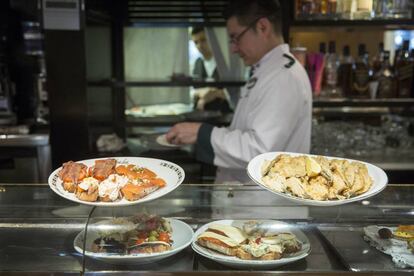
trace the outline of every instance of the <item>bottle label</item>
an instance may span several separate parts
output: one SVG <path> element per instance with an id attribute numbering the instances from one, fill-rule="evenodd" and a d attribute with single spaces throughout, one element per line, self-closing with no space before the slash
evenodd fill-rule
<path id="1" fill-rule="evenodd" d="M 372 9 L 373 4 L 373 0 L 360 0 L 358 1 L 357 2 L 357 8 L 358 10 L 367 11 L 371 11 Z"/>
<path id="2" fill-rule="evenodd" d="M 337 86 L 337 72 L 335 68 L 326 68 L 325 75 L 325 80 L 327 85 L 329 86 L 333 86 L 333 87 Z"/>
<path id="3" fill-rule="evenodd" d="M 357 93 L 358 94 L 364 94 L 368 92 L 369 84 L 369 75 L 367 70 L 365 69 L 355 69 L 354 71 L 353 88 Z"/>
<path id="4" fill-rule="evenodd" d="M 414 64 L 410 64 L 404 65 L 398 68 L 398 96 L 401 97 L 409 97 L 411 92 L 411 87 L 413 79 L 414 68 Z"/>
<path id="5" fill-rule="evenodd" d="M 379 81 L 378 92 L 378 97 L 381 98 L 393 98 L 394 96 L 394 83 L 392 79 L 390 78 L 384 78 Z"/>

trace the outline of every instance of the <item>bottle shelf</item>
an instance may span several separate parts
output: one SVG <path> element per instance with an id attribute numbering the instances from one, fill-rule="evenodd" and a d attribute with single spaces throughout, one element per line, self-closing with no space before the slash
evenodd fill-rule
<path id="1" fill-rule="evenodd" d="M 329 118 L 339 118 L 349 120 L 347 119 L 356 120 L 360 120 L 366 118 L 378 118 L 382 116 L 386 115 L 390 113 L 390 107 L 338 107 L 320 108 L 316 107 L 318 108 L 313 108 L 313 116 L 317 117 L 321 116 Z"/>
<path id="2" fill-rule="evenodd" d="M 314 26 L 323 27 L 327 27 L 338 26 L 336 27 L 345 26 L 343 27 L 352 26 L 363 26 L 384 27 L 384 28 L 389 27 L 402 27 L 406 26 L 407 27 L 414 28 L 414 19 L 383 19 L 361 20 L 351 20 L 321 19 L 295 19 L 291 24 L 292 27 L 316 27 Z"/>
<path id="3" fill-rule="evenodd" d="M 313 99 L 313 107 L 410 107 L 414 106 L 414 98 L 401 98 L 379 99 L 363 99 L 341 98 L 336 99 Z"/>
<path id="4" fill-rule="evenodd" d="M 130 87 L 180 87 L 197 86 L 201 86 L 205 87 L 210 86 L 215 87 L 219 86 L 230 87 L 232 86 L 237 87 L 243 86 L 246 82 L 242 80 L 233 80 L 211 81 L 197 80 L 189 78 L 182 79 L 173 80 L 163 79 L 145 80 L 129 81 L 125 81 L 103 80 L 88 80 L 87 85 L 93 87 Z"/>

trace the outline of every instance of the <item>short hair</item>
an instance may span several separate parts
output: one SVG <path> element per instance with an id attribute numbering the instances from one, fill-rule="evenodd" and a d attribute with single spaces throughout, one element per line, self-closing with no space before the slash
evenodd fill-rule
<path id="1" fill-rule="evenodd" d="M 281 6 L 278 0 L 229 0 L 228 4 L 223 13 L 224 18 L 227 20 L 231 17 L 235 16 L 240 24 L 246 26 L 250 24 L 255 20 L 262 17 L 266 17 L 271 23 L 276 34 L 282 34 L 282 15 Z"/>
<path id="2" fill-rule="evenodd" d="M 196 34 L 204 31 L 204 27 L 198 26 L 196 26 L 192 28 L 191 34 L 192 36 Z"/>

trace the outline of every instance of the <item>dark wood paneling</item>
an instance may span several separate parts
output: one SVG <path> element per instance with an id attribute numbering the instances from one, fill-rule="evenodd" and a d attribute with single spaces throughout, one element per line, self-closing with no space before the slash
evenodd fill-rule
<path id="1" fill-rule="evenodd" d="M 124 6 L 122 2 L 114 2 L 112 9 L 112 16 L 113 18 L 111 31 L 112 55 L 112 74 L 114 79 L 124 82 L 125 78 L 124 69 L 124 36 L 123 29 L 124 23 L 126 16 L 126 6 Z M 124 112 L 126 104 L 125 101 L 125 95 L 126 91 L 125 87 L 119 86 L 121 87 L 113 87 L 112 92 L 113 116 L 114 130 L 119 137 L 125 138 L 126 134 L 125 129 L 123 125 L 118 123 L 125 121 L 125 116 Z"/>
<path id="2" fill-rule="evenodd" d="M 283 37 L 285 42 L 289 44 L 289 33 L 291 21 L 293 20 L 293 15 L 294 1 L 290 0 L 279 0 L 280 3 L 282 8 L 282 23 L 283 21 L 282 29 Z"/>
<path id="3" fill-rule="evenodd" d="M 50 110 L 50 139 L 52 150 L 52 163 L 54 168 L 59 167 L 63 161 L 84 159 L 89 150 L 87 116 L 86 75 L 85 56 L 85 40 L 83 31 L 65 31 L 45 30 L 46 63 L 48 75 L 48 82 L 47 86 L 49 94 Z"/>

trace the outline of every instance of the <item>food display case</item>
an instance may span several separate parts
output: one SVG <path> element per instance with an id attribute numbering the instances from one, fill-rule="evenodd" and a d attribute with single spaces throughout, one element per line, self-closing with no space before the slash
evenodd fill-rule
<path id="1" fill-rule="evenodd" d="M 375 192 L 340 205 L 333 201 L 323 206 L 313 205 L 311 200 L 289 200 L 289 196 L 281 196 L 263 185 L 253 183 L 235 184 L 213 182 L 214 169 L 195 161 L 192 147 L 177 148 L 164 146 L 157 139 L 173 124 L 184 120 L 207 122 L 223 125 L 229 124 L 232 115 L 196 111 L 135 118 L 126 113 L 127 89 L 157 87 L 189 87 L 203 84 L 230 87 L 241 87 L 245 82 L 239 79 L 210 83 L 185 78 L 131 81 L 126 72 L 125 34 L 133 28 L 178 26 L 188 28 L 197 20 L 209 27 L 224 27 L 224 19 L 209 14 L 209 9 L 221 9 L 226 1 L 130 1 L 79 1 L 86 6 L 81 12 L 82 25 L 79 31 L 45 30 L 48 75 L 54 76 L 48 79 L 51 114 L 51 144 L 54 169 L 69 161 L 106 156 L 135 156 L 166 159 L 160 165 L 175 172 L 172 182 L 164 175 L 159 175 L 168 182 L 161 191 L 134 202 L 122 198 L 122 205 L 101 201 L 90 205 L 58 187 L 59 168 L 49 177 L 49 183 L 23 184 L 0 179 L 0 275 L 191 275 L 196 274 L 237 275 L 343 275 L 353 273 L 360 275 L 410 275 L 414 273 L 413 239 L 414 235 L 414 178 L 414 143 L 413 98 L 377 99 L 342 98 L 315 98 L 313 105 L 313 125 L 312 154 L 351 158 L 371 163 L 385 170 L 390 181 L 375 178 Z M 368 14 L 362 8 L 353 12 L 357 17 L 348 17 L 348 12 L 316 12 L 315 3 L 335 3 L 340 1 L 284 1 L 285 19 L 289 19 L 283 31 L 286 39 L 304 29 L 325 31 L 333 25 L 353 35 L 353 28 L 361 30 L 397 28 L 413 29 L 412 15 L 396 18 L 363 18 Z M 222 229 L 238 228 L 248 241 L 261 245 L 262 239 L 252 239 L 249 224 L 262 229 L 280 228 L 294 245 L 289 253 L 284 246 L 272 260 L 241 254 L 229 257 L 205 248 L 198 240 L 207 230 L 218 226 Z M 96 143 L 101 134 L 119 135 L 130 148 L 120 152 L 99 152 Z M 188 10 L 185 16 L 177 16 L 177 9 Z M 151 12 L 163 14 L 157 21 L 151 16 Z M 131 109 L 127 111 L 149 113 L 143 110 Z M 145 8 L 142 13 L 136 11 L 136 6 Z M 262 236 L 272 240 L 276 236 Z M 130 243 L 130 232 L 135 238 Z M 299 3 L 304 7 L 297 9 Z"/>
<path id="2" fill-rule="evenodd" d="M 145 274 L 172 275 L 208 273 L 217 274 L 272 274 L 341 275 L 351 273 L 357 273 L 361 275 L 408 275 L 414 271 L 408 264 L 399 262 L 395 263 L 392 256 L 385 254 L 374 247 L 367 241 L 366 234 L 367 227 L 376 227 L 394 229 L 400 225 L 414 225 L 413 206 L 414 190 L 412 185 L 388 184 L 382 192 L 368 199 L 343 205 L 323 207 L 300 205 L 277 196 L 255 184 L 183 184 L 170 193 L 157 199 L 137 205 L 117 207 L 96 207 L 73 202 L 56 195 L 47 184 L 19 185 L 5 183 L 0 186 L 0 245 L 0 274 L 11 275 L 27 274 L 48 275 L 70 274 L 77 275 Z M 291 232 L 301 233 L 308 244 L 309 248 L 305 255 L 294 261 L 268 267 L 259 265 L 236 267 L 231 263 L 226 265 L 210 256 L 206 257 L 195 252 L 190 244 L 193 239 L 191 235 L 208 223 L 221 220 L 239 221 L 252 220 L 272 220 L 287 224 Z M 161 259 L 156 258 L 143 260 L 138 257 L 126 260 L 109 254 L 101 256 L 86 252 L 87 257 L 82 254 L 82 241 L 86 230 L 86 241 L 93 241 L 94 225 L 111 226 L 104 221 L 143 215 L 141 214 L 173 221 L 173 242 L 184 243 L 172 255 Z M 401 260 L 401 254 L 397 256 L 394 260 Z"/>

